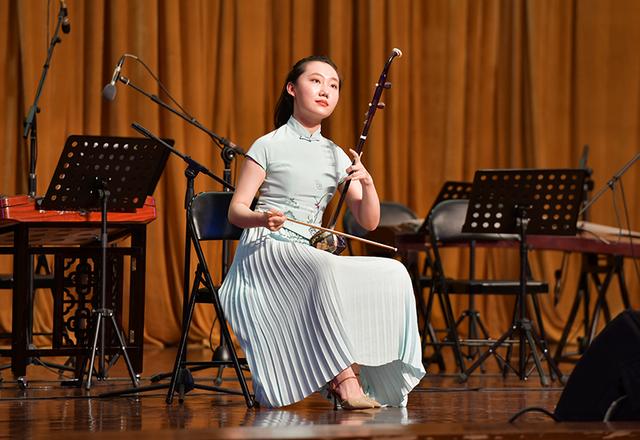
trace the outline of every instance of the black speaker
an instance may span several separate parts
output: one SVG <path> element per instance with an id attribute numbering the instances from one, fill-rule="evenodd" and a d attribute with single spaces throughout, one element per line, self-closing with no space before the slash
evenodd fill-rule
<path id="1" fill-rule="evenodd" d="M 570 376 L 556 407 L 554 415 L 561 421 L 602 421 L 614 401 L 619 400 L 614 406 L 614 410 L 610 411 L 611 420 L 640 420 L 640 312 L 625 310 L 610 322 L 594 340 L 577 364 Z"/>

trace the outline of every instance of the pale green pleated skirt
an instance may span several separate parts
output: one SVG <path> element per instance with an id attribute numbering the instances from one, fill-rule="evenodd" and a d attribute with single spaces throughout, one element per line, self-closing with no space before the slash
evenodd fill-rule
<path id="1" fill-rule="evenodd" d="M 252 228 L 244 231 L 231 268 L 220 290 L 220 296 L 225 314 L 245 353 L 252 375 L 256 398 L 263 406 L 278 407 L 294 403 L 319 390 L 340 371 L 355 363 L 360 365 L 360 379 L 366 393 L 383 404 L 391 406 L 406 406 L 408 394 L 426 373 L 421 361 L 421 345 L 418 331 L 415 301 L 410 277 L 401 262 L 388 258 L 336 256 L 303 244 L 278 239 L 266 228 Z"/>

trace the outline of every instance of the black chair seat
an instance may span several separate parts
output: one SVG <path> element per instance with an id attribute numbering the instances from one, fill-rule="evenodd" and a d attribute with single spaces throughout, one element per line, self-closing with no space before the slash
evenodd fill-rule
<path id="1" fill-rule="evenodd" d="M 450 294 L 472 294 L 514 295 L 520 287 L 520 282 L 517 280 L 475 280 L 453 279 L 447 278 L 446 283 L 446 292 Z M 526 294 L 548 293 L 548 284 L 540 281 L 528 281 L 526 285 Z"/>

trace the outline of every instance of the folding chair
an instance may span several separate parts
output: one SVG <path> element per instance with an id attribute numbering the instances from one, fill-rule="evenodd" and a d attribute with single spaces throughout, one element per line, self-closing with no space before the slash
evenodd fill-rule
<path id="1" fill-rule="evenodd" d="M 179 386 L 180 403 L 187 388 L 195 388 L 240 395 L 244 396 L 247 407 L 251 408 L 256 405 L 254 397 L 250 392 L 241 366 L 246 365 L 246 359 L 238 357 L 231 338 L 228 325 L 218 295 L 218 288 L 214 285 L 201 244 L 203 242 L 215 240 L 238 240 L 243 230 L 230 224 L 226 218 L 233 192 L 206 192 L 197 194 L 191 201 L 188 210 L 188 221 L 194 246 L 197 256 L 197 266 L 195 278 L 191 292 L 186 316 L 167 395 L 166 402 L 171 403 L 177 386 Z M 226 344 L 229 350 L 230 359 L 221 361 L 208 361 L 190 362 L 186 360 L 186 344 L 195 306 L 199 303 L 213 304 L 220 325 L 222 341 Z M 221 367 L 224 366 L 233 366 L 242 391 L 233 390 L 216 386 L 209 386 L 192 383 L 189 379 L 190 374 L 188 367 L 194 367 L 200 369 L 208 367 Z"/>

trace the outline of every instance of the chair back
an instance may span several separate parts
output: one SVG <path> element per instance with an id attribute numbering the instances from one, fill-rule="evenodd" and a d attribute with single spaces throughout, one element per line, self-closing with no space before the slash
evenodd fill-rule
<path id="1" fill-rule="evenodd" d="M 365 236 L 368 231 L 360 226 L 356 220 L 350 209 L 346 209 L 343 218 L 342 223 L 344 232 L 353 235 L 360 237 Z"/>
<path id="2" fill-rule="evenodd" d="M 189 205 L 188 214 L 188 218 L 193 236 L 199 241 L 216 240 L 238 240 L 242 233 L 243 229 L 231 224 L 228 220 L 228 212 L 233 192 L 215 192 L 203 192 L 194 196 Z"/>
<path id="3" fill-rule="evenodd" d="M 379 226 L 388 226 L 395 225 L 412 220 L 417 218 L 416 214 L 405 205 L 395 202 L 384 201 L 380 203 L 380 219 Z M 362 237 L 370 232 L 359 225 L 351 211 L 347 209 L 343 218 L 343 228 L 345 232 L 360 237 Z"/>
<path id="4" fill-rule="evenodd" d="M 384 201 L 380 203 L 380 217 L 379 228 L 387 226 L 397 225 L 417 218 L 416 214 L 409 208 L 402 204 L 394 202 L 386 202 Z M 358 224 L 352 212 L 348 208 L 343 218 L 343 229 L 346 233 L 360 237 L 363 237 L 371 232 Z M 368 255 L 388 257 L 393 257 L 396 253 L 369 245 L 365 245 L 366 252 Z M 353 255 L 350 240 L 347 241 L 349 253 Z"/>
<path id="5" fill-rule="evenodd" d="M 441 202 L 433 208 L 429 218 L 429 229 L 431 233 L 432 242 L 459 242 L 482 241 L 513 240 L 517 240 L 518 236 L 514 234 L 474 233 L 465 233 L 461 231 L 465 221 L 469 200 L 455 199 L 457 200 L 446 200 Z"/>

